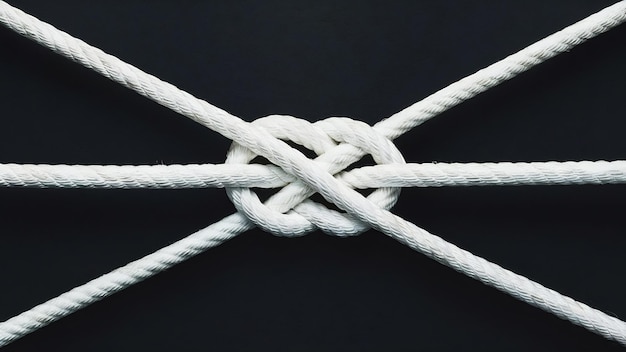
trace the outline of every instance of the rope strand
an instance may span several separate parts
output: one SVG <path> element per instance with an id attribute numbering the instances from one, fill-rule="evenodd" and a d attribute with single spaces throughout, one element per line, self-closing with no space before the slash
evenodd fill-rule
<path id="1" fill-rule="evenodd" d="M 222 243 L 255 226 L 243 216 L 237 213 L 227 217 L 216 223 L 166 247 L 90 281 L 14 317 L 0 323 L 0 347 L 4 346 L 13 341 L 85 307 L 137 283 Z"/>
<path id="2" fill-rule="evenodd" d="M 279 188 L 296 181 L 295 177 L 286 173 L 274 165 L 242 164 L 134 165 L 58 165 L 34 164 L 0 164 L 0 187 L 71 188 L 152 189 L 214 188 L 236 187 L 257 188 Z M 613 184 L 626 183 L 626 161 L 516 162 L 480 163 L 428 163 L 386 164 L 363 167 L 339 173 L 335 176 L 352 188 L 361 189 L 388 187 L 492 186 L 497 185 L 558 185 Z"/>
<path id="3" fill-rule="evenodd" d="M 367 145 L 369 140 L 359 140 L 362 136 L 352 136 L 335 120 L 326 132 L 336 140 L 332 133 L 345 133 L 346 141 L 326 151 L 315 161 L 310 160 L 262 127 L 247 123 L 228 113 L 124 62 L 0 1 L 0 21 L 8 27 L 77 62 L 233 140 L 240 146 L 265 157 L 296 179 L 269 200 L 267 205 L 282 212 L 299 206 L 312 192 L 317 192 L 350 214 L 356 227 L 372 227 L 439 262 L 508 294 L 603 336 L 626 345 L 626 323 L 483 259 L 448 242 L 385 210 L 364 197 L 333 176 L 363 155 L 363 151 L 351 144 L 356 141 Z M 626 20 L 626 1 L 621 1 L 523 50 L 523 55 L 513 55 L 450 86 L 374 126 L 371 137 L 382 136 L 376 141 L 385 144 L 385 138 L 393 139 L 420 123 L 453 106 L 528 69 L 533 66 L 613 27 Z M 16 339 L 110 294 L 157 273 L 251 227 L 250 218 L 235 214 L 194 235 L 167 247 L 21 314 L 0 324 L 0 347 Z M 318 159 L 332 160 L 326 167 L 321 169 Z M 288 200 L 279 200 L 289 194 L 296 195 Z M 269 213 L 263 221 L 272 222 Z"/>

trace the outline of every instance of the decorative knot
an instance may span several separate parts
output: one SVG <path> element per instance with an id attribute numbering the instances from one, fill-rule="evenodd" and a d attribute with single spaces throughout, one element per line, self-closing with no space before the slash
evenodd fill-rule
<path id="1" fill-rule="evenodd" d="M 369 154 L 377 164 L 405 164 L 404 159 L 399 151 L 391 141 L 366 123 L 343 117 L 332 117 L 313 123 L 292 116 L 272 115 L 251 122 L 276 138 L 303 146 L 317 155 L 314 160 L 319 167 L 341 179 L 342 172 L 362 155 Z M 301 236 L 318 229 L 328 234 L 343 237 L 357 235 L 367 230 L 369 226 L 346 213 L 330 209 L 308 198 L 315 192 L 302 182 L 296 181 L 285 186 L 262 203 L 256 193 L 249 188 L 226 188 L 227 194 L 237 209 L 259 227 L 275 235 L 292 237 Z M 400 193 L 400 188 L 385 187 L 374 190 L 367 198 L 382 208 L 389 210 L 396 202 Z M 247 148 L 234 142 L 228 152 L 225 164 L 249 164 L 257 155 Z"/>

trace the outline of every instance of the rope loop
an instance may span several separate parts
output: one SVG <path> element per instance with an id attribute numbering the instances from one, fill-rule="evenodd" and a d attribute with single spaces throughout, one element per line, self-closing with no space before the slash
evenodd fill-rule
<path id="1" fill-rule="evenodd" d="M 618 164 L 610 164 L 608 169 L 575 169 L 549 167 L 549 174 L 528 170 L 524 164 L 510 170 L 508 164 L 500 164 L 495 171 L 493 165 L 484 165 L 477 171 L 475 165 L 454 166 L 461 179 L 458 183 L 438 165 L 429 174 L 448 180 L 428 183 L 422 165 L 407 166 L 391 140 L 443 112 L 561 53 L 626 21 L 626 0 L 622 0 L 438 91 L 371 127 L 348 118 L 330 118 L 313 124 L 295 117 L 271 115 L 250 124 L 220 108 L 76 38 L 0 0 L 0 24 L 142 95 L 235 141 L 227 156 L 227 167 L 219 168 L 215 165 L 195 165 L 183 175 L 175 175 L 180 166 L 139 168 L 123 174 L 87 166 L 71 167 L 66 165 L 38 167 L 13 164 L 0 169 L 0 177 L 22 186 L 60 185 L 64 186 L 123 185 L 158 187 L 164 181 L 183 186 L 241 187 L 227 189 L 228 195 L 239 211 L 191 235 L 32 308 L 0 324 L 0 347 L 110 295 L 167 269 L 258 225 L 266 231 L 283 236 L 300 236 L 317 229 L 336 236 L 356 235 L 370 226 L 440 263 L 516 298 L 626 346 L 626 322 L 559 293 L 463 249 L 388 211 L 399 197 L 399 189 L 386 187 L 458 184 L 486 184 L 480 180 L 494 180 L 493 184 L 549 183 L 568 173 L 568 182 L 617 183 L 621 178 L 606 175 Z M 371 154 L 376 163 L 396 163 L 371 167 L 368 172 L 378 177 L 377 183 L 362 182 L 367 172 L 348 174 L 343 171 L 366 153 Z M 272 178 L 274 187 L 285 186 L 263 204 L 249 187 L 263 183 Z M 309 199 L 316 191 L 352 215 L 331 210 Z M 279 139 L 287 140 L 310 149 L 319 156 L 311 160 Z M 365 198 L 350 188 L 359 183 L 371 187 L 381 187 Z M 255 152 L 279 166 L 247 165 L 256 157 Z M 393 183 L 389 180 L 400 171 L 406 173 Z M 164 171 L 174 172 L 173 177 L 162 178 Z M 505 170 L 509 176 L 502 178 L 499 170 Z M 390 173 L 381 173 L 380 168 L 390 168 Z M 87 178 L 78 171 L 90 171 Z M 152 176 L 142 173 L 150 170 Z"/>
<path id="2" fill-rule="evenodd" d="M 237 209 L 255 224 L 266 231 L 279 236 L 295 237 L 304 235 L 318 229 L 328 234 L 341 237 L 357 235 L 369 229 L 368 225 L 346 213 L 333 210 L 308 198 L 314 192 L 300 181 L 296 181 L 287 185 L 263 203 L 251 188 L 226 188 L 227 194 Z M 264 129 L 274 137 L 300 145 L 316 154 L 315 162 L 323 169 L 336 175 L 341 175 L 343 169 L 337 165 L 344 165 L 345 154 L 327 152 L 343 143 L 355 146 L 371 156 L 377 164 L 405 164 L 404 157 L 391 141 L 366 123 L 343 117 L 334 117 L 312 123 L 295 117 L 284 115 L 271 115 L 256 120 L 251 123 Z M 383 187 L 373 191 L 367 198 L 382 208 L 389 210 L 395 205 L 400 193 L 400 187 Z M 233 142 L 227 154 L 225 164 L 248 164 L 258 155 L 237 143 Z"/>

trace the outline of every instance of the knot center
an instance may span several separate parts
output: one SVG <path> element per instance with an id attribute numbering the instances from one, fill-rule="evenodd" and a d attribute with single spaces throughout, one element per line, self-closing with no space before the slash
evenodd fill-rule
<path id="1" fill-rule="evenodd" d="M 255 120 L 251 123 L 264 129 L 276 138 L 303 146 L 316 154 L 315 162 L 326 171 L 336 176 L 364 154 L 370 154 L 377 164 L 404 164 L 405 162 L 400 152 L 390 140 L 365 123 L 347 118 L 334 117 L 311 123 L 305 120 L 286 115 L 272 115 Z M 237 209 L 244 214 L 255 224 L 266 231 L 279 236 L 301 236 L 314 230 L 319 229 L 328 234 L 343 237 L 356 235 L 368 229 L 367 225 L 346 213 L 333 210 L 308 198 L 315 192 L 302 182 L 296 181 L 285 186 L 262 203 L 257 194 L 249 188 L 226 188 L 227 194 Z M 400 193 L 400 188 L 383 187 L 375 190 L 367 198 L 382 208 L 389 210 L 396 202 Z M 257 156 L 251 150 L 233 142 L 227 156 L 225 164 L 248 164 Z"/>

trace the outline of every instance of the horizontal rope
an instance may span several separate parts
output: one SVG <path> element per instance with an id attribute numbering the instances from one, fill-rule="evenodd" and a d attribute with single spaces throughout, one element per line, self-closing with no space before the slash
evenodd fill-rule
<path id="1" fill-rule="evenodd" d="M 74 38 L 0 1 L 0 21 L 20 33 L 136 91 L 141 94 L 230 138 L 260 155 L 264 156 L 287 172 L 299 179 L 282 190 L 304 187 L 299 196 L 311 191 L 306 190 L 305 184 L 357 218 L 403 243 L 452 268 L 515 297 L 604 336 L 626 344 L 626 327 L 623 322 L 498 266 L 459 248 L 376 206 L 320 168 L 297 151 L 265 132 L 185 92 Z M 64 304 L 67 309 L 60 313 L 44 309 L 38 312 L 28 311 L 0 325 L 0 346 L 82 307 L 87 298 L 82 295 L 97 297 L 103 292 L 97 287 L 84 287 L 80 295 L 68 297 Z M 626 1 L 622 1 L 574 25 L 577 31 L 550 38 L 553 56 L 626 20 Z M 436 101 L 432 104 L 440 106 L 427 113 L 431 117 L 446 108 L 487 89 L 546 59 L 550 55 L 544 54 L 522 63 L 512 64 L 513 69 L 504 69 L 495 80 L 487 80 L 479 74 L 477 84 L 483 88 L 451 94 L 452 102 L 443 105 Z M 396 116 L 379 131 L 389 138 L 394 138 L 423 119 L 405 120 Z M 360 153 L 348 145 L 342 144 L 326 153 L 332 153 L 336 150 L 349 151 L 343 161 L 351 159 Z M 109 277 L 105 284 L 117 291 L 126 285 L 125 281 L 117 282 Z M 142 275 L 153 275 L 159 270 L 142 272 Z M 399 121 L 405 121 L 395 128 L 389 127 Z M 523 70 L 514 67 L 524 65 Z M 170 253 L 159 253 L 166 257 Z"/>
<path id="2" fill-rule="evenodd" d="M 297 180 L 275 165 L 241 164 L 135 165 L 58 165 L 36 164 L 0 164 L 0 187 L 73 188 L 158 189 L 247 187 L 251 188 L 279 188 Z M 621 161 L 513 162 L 485 163 L 427 163 L 387 164 L 363 167 L 339 173 L 335 176 L 352 188 L 361 189 L 388 187 L 492 186 L 501 185 L 558 185 L 613 184 L 626 183 L 626 161 Z"/>

